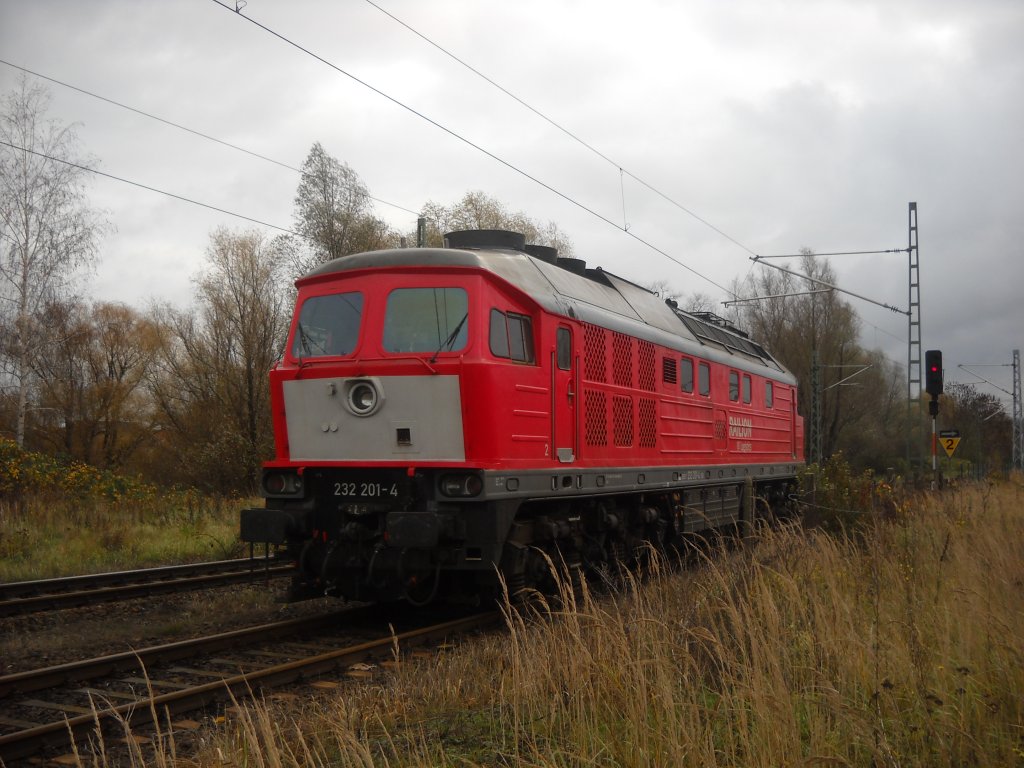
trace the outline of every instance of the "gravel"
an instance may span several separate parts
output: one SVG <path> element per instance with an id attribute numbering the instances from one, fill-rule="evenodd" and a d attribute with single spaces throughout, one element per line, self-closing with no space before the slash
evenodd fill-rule
<path id="1" fill-rule="evenodd" d="M 325 598 L 289 604 L 277 602 L 276 597 L 284 591 L 285 581 L 279 580 L 269 585 L 263 584 L 213 588 L 185 594 L 149 597 L 117 603 L 109 603 L 0 619 L 0 675 L 166 643 L 267 622 L 279 621 L 341 607 L 341 601 Z"/>

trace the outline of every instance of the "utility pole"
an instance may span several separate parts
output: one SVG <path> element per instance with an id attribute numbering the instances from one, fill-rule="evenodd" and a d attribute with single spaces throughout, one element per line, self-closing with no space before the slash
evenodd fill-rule
<path id="1" fill-rule="evenodd" d="M 913 438 L 914 413 L 917 409 L 921 391 L 921 332 L 918 233 L 917 210 L 916 202 L 909 202 L 908 207 L 908 241 L 909 285 L 908 309 L 907 406 L 906 442 L 908 470 L 912 471 L 914 458 L 912 447 L 915 442 Z"/>
<path id="2" fill-rule="evenodd" d="M 821 420 L 822 410 L 821 399 L 822 401 L 819 358 L 816 343 L 812 341 L 811 392 L 811 410 L 809 422 L 810 432 L 810 445 L 812 462 L 820 465 L 822 458 L 822 435 Z"/>
<path id="3" fill-rule="evenodd" d="M 1022 412 L 1021 375 L 1020 349 L 1014 349 L 1012 358 L 1013 374 L 1013 430 L 1012 465 L 1015 470 L 1024 472 L 1024 416 Z"/>

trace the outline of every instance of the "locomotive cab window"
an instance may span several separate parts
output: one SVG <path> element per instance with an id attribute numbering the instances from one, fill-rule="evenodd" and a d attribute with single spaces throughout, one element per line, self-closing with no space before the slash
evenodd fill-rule
<path id="1" fill-rule="evenodd" d="M 680 379 L 681 389 L 683 392 L 692 393 L 694 388 L 694 371 L 693 360 L 688 358 L 682 358 L 680 361 Z"/>
<path id="2" fill-rule="evenodd" d="M 699 379 L 698 377 L 699 394 L 703 396 L 709 396 L 711 392 L 710 375 L 710 369 L 709 364 L 702 362 L 699 365 L 698 371 Z"/>
<path id="3" fill-rule="evenodd" d="M 292 356 L 300 359 L 327 356 L 344 356 L 352 353 L 358 341 L 363 309 L 363 296 L 359 291 L 310 297 L 303 302 L 296 325 L 291 350 Z"/>
<path id="4" fill-rule="evenodd" d="M 468 342 L 468 299 L 466 289 L 454 287 L 437 287 L 433 288 L 402 288 L 393 290 L 387 298 L 383 334 L 383 346 L 386 351 L 398 353 L 430 353 L 435 354 L 462 350 Z"/>
<path id="5" fill-rule="evenodd" d="M 752 383 L 750 375 L 743 375 L 742 380 L 742 399 L 745 404 L 750 404 L 752 400 Z"/>
<path id="6" fill-rule="evenodd" d="M 734 371 L 729 371 L 729 397 L 730 401 L 738 401 L 740 397 L 740 377 L 738 372 Z"/>
<path id="7" fill-rule="evenodd" d="M 766 381 L 765 392 L 765 407 L 769 409 L 773 408 L 774 394 L 773 381 Z"/>
<path id="8" fill-rule="evenodd" d="M 489 331 L 490 349 L 494 356 L 519 362 L 530 363 L 535 362 L 533 339 L 532 324 L 529 317 L 511 312 L 506 313 L 492 308 L 490 316 L 490 327 Z"/>

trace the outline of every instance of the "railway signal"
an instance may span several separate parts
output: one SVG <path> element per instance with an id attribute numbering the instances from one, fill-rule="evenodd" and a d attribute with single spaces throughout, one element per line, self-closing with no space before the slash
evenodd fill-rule
<path id="1" fill-rule="evenodd" d="M 939 410 L 938 398 L 942 394 L 943 388 L 942 352 L 938 350 L 926 350 L 925 355 L 925 390 L 930 396 L 929 411 L 932 421 L 932 433 L 931 450 L 932 468 L 935 479 L 931 485 L 934 491 L 938 482 L 938 475 L 936 451 L 937 436 L 936 431 L 936 420 Z"/>
<path id="2" fill-rule="evenodd" d="M 943 393 L 943 381 L 942 352 L 939 350 L 927 350 L 925 354 L 926 380 L 926 385 L 925 390 L 934 399 Z"/>

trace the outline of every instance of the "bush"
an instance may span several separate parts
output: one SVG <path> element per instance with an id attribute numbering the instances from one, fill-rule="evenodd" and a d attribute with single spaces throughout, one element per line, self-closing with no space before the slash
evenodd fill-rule
<path id="1" fill-rule="evenodd" d="M 237 511 L 244 502 L 238 497 L 207 496 L 192 488 L 164 488 L 75 461 L 22 450 L 12 440 L 0 440 L 0 581 L 36 578 L 112 568 L 125 568 L 202 558 L 227 558 L 241 555 L 241 545 L 237 538 Z"/>
<path id="2" fill-rule="evenodd" d="M 899 477 L 880 481 L 871 469 L 856 473 L 840 452 L 821 463 L 808 465 L 799 478 L 800 504 L 805 524 L 809 527 L 821 527 L 834 532 L 855 529 L 868 519 L 880 516 L 890 519 L 906 515 L 908 507 L 904 484 Z"/>

